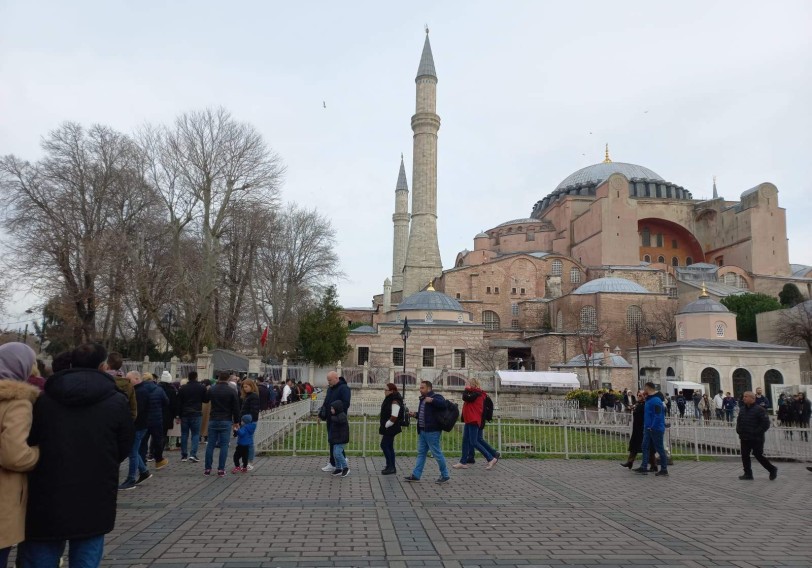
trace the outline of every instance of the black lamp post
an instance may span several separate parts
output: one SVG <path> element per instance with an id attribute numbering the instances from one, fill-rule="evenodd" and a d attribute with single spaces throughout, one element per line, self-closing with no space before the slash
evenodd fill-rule
<path id="1" fill-rule="evenodd" d="M 404 322 L 402 330 L 400 334 L 403 341 L 403 362 L 402 385 L 402 395 L 405 401 L 406 374 L 406 353 L 407 341 L 411 333 L 411 329 L 408 324 L 408 318 L 404 318 Z"/>

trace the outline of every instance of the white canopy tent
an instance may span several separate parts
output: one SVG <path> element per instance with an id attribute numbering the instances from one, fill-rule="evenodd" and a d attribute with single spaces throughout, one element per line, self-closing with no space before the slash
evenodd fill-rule
<path id="1" fill-rule="evenodd" d="M 669 396 L 675 394 L 675 388 L 676 391 L 683 390 L 700 390 L 704 395 L 707 385 L 689 381 L 666 381 L 666 385 Z"/>
<path id="2" fill-rule="evenodd" d="M 501 385 L 506 386 L 531 386 L 553 388 L 559 388 L 576 389 L 581 386 L 576 373 L 560 372 L 507 371 L 500 370 L 496 372 L 499 377 Z"/>

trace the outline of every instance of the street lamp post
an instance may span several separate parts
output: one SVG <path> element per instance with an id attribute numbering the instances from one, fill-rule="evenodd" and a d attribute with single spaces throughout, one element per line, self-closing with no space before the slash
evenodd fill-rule
<path id="1" fill-rule="evenodd" d="M 405 401 L 406 373 L 406 355 L 407 341 L 411 333 L 411 329 L 408 324 L 408 318 L 404 318 L 404 322 L 402 330 L 400 335 L 403 341 L 403 355 L 402 390 L 402 395 Z"/>
<path id="2" fill-rule="evenodd" d="M 636 362 L 637 372 L 638 392 L 642 389 L 642 385 L 640 375 L 640 344 L 639 323 L 635 323 L 636 349 Z"/>

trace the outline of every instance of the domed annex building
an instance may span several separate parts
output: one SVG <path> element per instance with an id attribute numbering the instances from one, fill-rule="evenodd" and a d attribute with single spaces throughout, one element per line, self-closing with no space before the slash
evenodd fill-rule
<path id="1" fill-rule="evenodd" d="M 437 194 L 437 152 L 440 118 L 436 113 L 437 74 L 427 34 L 416 78 L 416 112 L 411 121 L 414 136 L 411 207 L 405 165 L 401 159 L 394 195 L 392 273 L 370 308 L 347 309 L 346 320 L 369 325 L 376 333 L 351 333 L 352 350 L 344 364 L 358 365 L 371 359 L 362 348 L 369 347 L 381 360 L 397 367 L 398 341 L 376 341 L 401 320 L 414 300 L 433 281 L 434 292 L 454 301 L 464 318 L 455 325 L 468 329 L 434 353 L 433 368 L 481 370 L 459 351 L 484 346 L 500 355 L 508 367 L 546 371 L 586 357 L 589 337 L 598 351 L 607 343 L 619 358 L 597 356 L 611 366 L 612 361 L 631 361 L 637 344 L 647 346 L 652 335 L 661 344 L 677 342 L 677 311 L 695 301 L 703 287 L 713 301 L 754 290 L 776 296 L 786 282 L 794 282 L 807 297 L 812 296 L 812 266 L 789 265 L 785 210 L 779 206 L 777 187 L 766 182 L 742 192 L 737 201 L 720 197 L 714 179 L 711 199 L 695 199 L 692 192 L 648 167 L 611 160 L 608 145 L 602 161 L 569 174 L 552 191 L 528 207 L 529 215 L 502 222 L 473 236 L 472 250 L 459 251 L 452 267 L 443 268 L 439 260 Z M 406 366 L 427 369 L 431 359 L 410 339 Z M 784 376 L 785 382 L 797 384 L 800 377 Z M 753 377 L 753 388 L 763 383 L 763 377 Z M 685 366 L 682 372 L 695 374 L 693 367 Z M 722 386 L 733 378 L 720 376 Z M 699 381 L 700 375 L 683 378 Z M 464 357 L 466 364 L 455 367 Z"/>

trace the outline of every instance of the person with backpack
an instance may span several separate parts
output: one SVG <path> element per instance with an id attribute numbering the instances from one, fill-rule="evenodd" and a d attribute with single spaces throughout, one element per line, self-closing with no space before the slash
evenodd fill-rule
<path id="1" fill-rule="evenodd" d="M 420 393 L 418 412 L 409 414 L 417 417 L 418 439 L 417 458 L 413 472 L 404 479 L 409 482 L 419 482 L 421 477 L 426 460 L 427 453 L 431 451 L 432 455 L 437 461 L 441 476 L 435 482 L 442 485 L 450 480 L 445 458 L 441 448 L 441 436 L 444 424 L 441 423 L 441 415 L 449 405 L 443 397 L 433 391 L 433 387 L 431 381 L 421 381 L 419 389 Z"/>
<path id="2" fill-rule="evenodd" d="M 676 398 L 676 402 L 678 409 L 680 419 L 685 417 L 686 404 L 686 400 L 683 394 L 683 391 L 679 390 Z"/>
<path id="3" fill-rule="evenodd" d="M 380 444 L 382 450 L 386 461 L 386 466 L 381 472 L 382 475 L 387 475 L 396 474 L 394 442 L 395 437 L 402 432 L 403 420 L 405 410 L 405 406 L 402 395 L 398 391 L 397 386 L 393 383 L 387 383 L 385 393 L 385 397 L 381 406 L 379 432 L 382 436 Z"/>
<path id="4" fill-rule="evenodd" d="M 462 418 L 464 423 L 461 458 L 459 463 L 453 465 L 453 469 L 467 469 L 469 459 L 473 458 L 474 450 L 479 450 L 488 463 L 485 468 L 489 470 L 498 462 L 498 458 L 483 445 L 478 444 L 480 428 L 484 421 L 484 406 L 487 395 L 480 387 L 479 381 L 475 378 L 470 378 L 462 396 L 463 400 Z"/>

